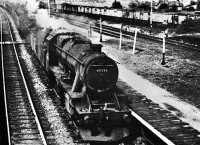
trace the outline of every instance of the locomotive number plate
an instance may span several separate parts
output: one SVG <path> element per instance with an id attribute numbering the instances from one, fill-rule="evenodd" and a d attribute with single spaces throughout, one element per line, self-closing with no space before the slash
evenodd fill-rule
<path id="1" fill-rule="evenodd" d="M 96 72 L 99 73 L 104 73 L 108 72 L 108 69 L 96 69 Z"/>
<path id="2" fill-rule="evenodd" d="M 92 65 L 93 68 L 94 66 L 97 73 L 108 73 L 109 71 L 113 66 L 114 65 Z"/>

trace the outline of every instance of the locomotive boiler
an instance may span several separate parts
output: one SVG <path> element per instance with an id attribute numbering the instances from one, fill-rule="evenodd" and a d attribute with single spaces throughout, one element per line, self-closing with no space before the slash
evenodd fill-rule
<path id="1" fill-rule="evenodd" d="M 117 141 L 126 137 L 130 134 L 128 125 L 131 123 L 131 115 L 127 105 L 127 98 L 115 87 L 118 79 L 118 68 L 115 62 L 104 53 L 101 50 L 102 46 L 99 44 L 92 44 L 91 41 L 84 36 L 78 33 L 64 29 L 60 29 L 58 30 L 52 31 L 46 35 L 44 39 L 45 45 L 45 66 L 51 76 L 52 84 L 60 97 L 68 113 L 76 124 L 83 139 L 89 141 Z"/>

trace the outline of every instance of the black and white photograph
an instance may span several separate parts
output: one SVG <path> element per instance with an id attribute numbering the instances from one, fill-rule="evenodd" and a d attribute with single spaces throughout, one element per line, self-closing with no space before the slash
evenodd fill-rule
<path id="1" fill-rule="evenodd" d="M 200 145 L 200 0 L 0 0 L 0 16 L 1 74 L 0 117 L 0 145 Z"/>

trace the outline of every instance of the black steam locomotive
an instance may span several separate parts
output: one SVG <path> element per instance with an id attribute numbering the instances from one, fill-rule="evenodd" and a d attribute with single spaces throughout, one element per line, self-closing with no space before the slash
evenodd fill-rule
<path id="1" fill-rule="evenodd" d="M 46 35 L 44 39 L 45 45 L 45 66 L 52 78 L 52 83 L 56 89 L 55 89 L 63 101 L 66 109 L 77 126 L 83 139 L 89 141 L 116 141 L 122 139 L 130 134 L 128 127 L 131 121 L 131 115 L 127 105 L 127 98 L 123 95 L 119 95 L 116 90 L 116 83 L 118 79 L 118 68 L 115 62 L 101 51 L 102 46 L 99 44 L 92 44 L 91 41 L 81 34 L 64 29 L 60 29 L 58 30 L 52 31 Z"/>

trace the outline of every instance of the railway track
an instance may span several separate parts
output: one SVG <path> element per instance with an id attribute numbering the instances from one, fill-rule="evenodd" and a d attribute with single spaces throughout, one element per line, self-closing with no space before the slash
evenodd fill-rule
<path id="1" fill-rule="evenodd" d="M 165 41 L 167 44 L 174 45 L 176 46 L 199 51 L 199 46 L 193 44 L 177 41 L 170 38 L 166 38 L 166 41 Z M 102 34 L 113 37 L 119 38 L 120 36 L 120 28 L 118 28 L 102 24 Z M 70 24 L 84 28 L 89 29 L 90 26 L 89 26 L 88 22 L 80 22 L 76 21 L 73 19 L 67 19 L 67 20 Z M 158 37 L 153 36 L 140 33 L 138 33 L 138 37 L 162 43 L 163 39 Z M 133 39 L 134 35 L 134 32 L 131 32 L 122 30 L 122 34 L 124 38 L 131 39 Z M 93 26 L 92 24 L 91 27 L 94 31 L 99 33 L 100 31 L 100 23 L 98 22 L 93 22 Z"/>
<path id="2" fill-rule="evenodd" d="M 30 95 L 19 60 L 14 42 L 13 35 L 11 31 L 11 27 L 7 16 L 5 12 L 1 10 L 1 46 L 2 68 L 3 74 L 4 92 L 4 96 L 7 120 L 8 130 L 8 136 L 9 144 L 18 144 L 22 143 L 33 144 L 42 144 L 46 145 L 47 144 L 42 130 L 37 115 L 30 97 Z M 6 42 L 9 42 L 9 45 L 2 45 Z"/>
<path id="3" fill-rule="evenodd" d="M 166 43 L 169 44 L 174 45 L 176 46 L 185 48 L 195 50 L 200 50 L 199 47 L 199 46 L 192 44 L 182 42 L 174 40 L 173 40 L 170 38 L 166 38 Z M 118 33 L 120 33 L 120 29 L 119 28 L 115 28 L 111 26 L 106 25 L 102 25 L 102 29 L 106 31 L 103 31 L 103 34 L 106 35 L 119 38 L 120 34 Z M 163 42 L 163 39 L 158 37 L 153 36 L 140 33 L 138 33 L 138 37 L 151 40 L 158 42 Z M 134 33 L 135 32 L 130 32 L 122 30 L 122 33 L 124 38 L 133 39 Z M 94 29 L 94 31 L 98 32 L 100 31 L 99 27 L 100 29 L 100 24 L 98 23 L 93 27 Z"/>
<path id="4" fill-rule="evenodd" d="M 169 112 L 161 108 L 156 104 L 147 99 L 143 96 L 137 94 L 133 96 L 134 92 L 129 91 L 129 93 L 126 88 L 122 88 L 127 85 L 122 82 L 118 82 L 123 85 L 118 84 L 119 88 L 125 91 L 125 95 L 129 95 L 133 99 L 130 106 L 133 111 L 132 114 L 134 116 L 135 120 L 139 125 L 141 130 L 141 135 L 145 137 L 149 140 L 149 144 L 154 145 L 158 145 L 156 144 L 162 145 L 166 144 L 175 145 L 173 144 L 180 145 L 186 145 L 190 144 L 195 145 L 199 145 L 200 140 L 199 139 L 199 132 L 189 126 L 176 117 L 175 117 Z M 30 75 L 30 70 L 32 71 L 33 66 L 28 67 L 28 70 L 26 64 L 24 63 L 22 68 L 28 76 L 28 87 L 31 93 L 34 97 L 34 101 L 38 109 L 35 111 L 42 117 L 39 117 L 40 122 L 46 123 L 42 125 L 43 131 L 45 128 L 45 139 L 47 139 L 48 144 L 71 144 L 71 142 L 65 142 L 62 140 L 70 140 L 69 137 L 64 137 L 58 141 L 54 135 L 63 131 L 62 129 L 56 126 L 57 122 L 52 118 L 57 115 L 54 114 L 55 110 L 47 109 L 50 113 L 42 111 L 44 101 L 40 103 L 41 95 L 43 99 L 48 99 L 42 95 L 46 93 L 50 97 L 54 102 L 49 104 L 58 104 L 60 100 L 53 98 L 54 94 L 53 92 L 48 90 L 46 92 L 39 90 L 35 90 L 34 85 L 40 85 L 37 79 L 34 84 L 31 80 L 37 75 L 35 74 Z M 45 72 L 36 72 L 42 74 L 40 78 L 44 84 L 48 84 L 47 78 L 43 74 Z M 8 45 L 10 47 L 7 40 L 0 44 Z M 19 59 L 21 59 L 28 54 L 21 54 Z M 58 115 L 66 116 L 62 110 Z M 37 71 L 41 70 L 41 66 L 37 66 Z M 45 115 L 48 114 L 50 118 L 47 119 Z M 16 126 L 14 123 L 13 125 L 15 128 Z M 9 105 L 13 107 L 13 104 Z M 52 129 L 56 129 L 53 132 Z M 41 86 L 37 88 L 40 89 Z M 15 102 L 11 100 L 10 102 Z M 36 62 L 37 64 L 40 62 Z M 22 122 L 20 118 L 20 122 Z M 67 130 L 63 130 L 67 132 Z M 9 113 L 8 116 L 9 119 Z M 19 104 L 21 103 L 16 103 Z M 16 140 L 11 140 L 14 141 Z M 40 141 L 40 137 L 39 138 Z"/>
<path id="5" fill-rule="evenodd" d="M 49 81 L 48 76 L 34 52 L 25 43 L 21 42 L 19 35 L 13 21 L 9 15 L 2 9 L 0 9 L 0 13 L 1 17 L 0 21 L 1 23 L 1 49 L 2 67 L 4 95 L 7 123 L 8 136 L 8 140 L 9 144 L 18 144 L 23 145 L 27 144 L 32 145 L 48 145 L 52 144 L 56 145 L 77 144 L 83 144 L 80 139 L 75 127 L 73 123 L 69 123 L 69 118 L 64 109 L 65 108 L 60 107 L 60 103 L 59 99 L 56 94 L 49 86 Z"/>

